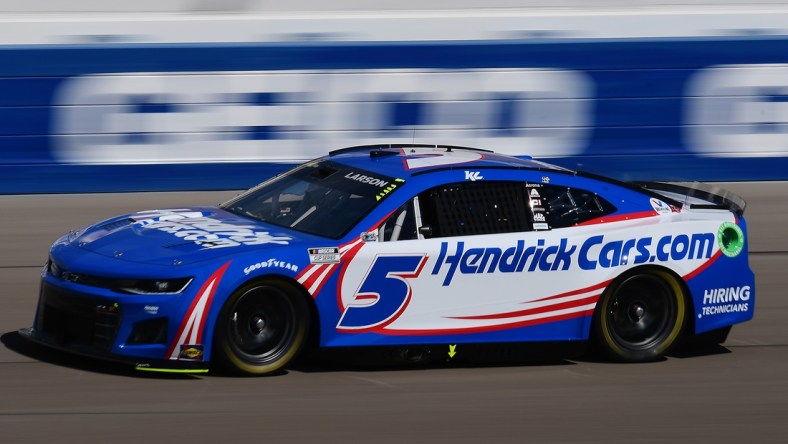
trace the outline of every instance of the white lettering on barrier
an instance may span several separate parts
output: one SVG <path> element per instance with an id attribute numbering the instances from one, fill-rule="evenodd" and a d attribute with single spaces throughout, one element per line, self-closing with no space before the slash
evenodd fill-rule
<path id="1" fill-rule="evenodd" d="M 495 147 L 498 152 L 539 156 L 558 156 L 579 154 L 587 143 L 592 120 L 593 86 L 584 72 L 556 69 L 513 69 L 452 70 L 274 71 L 189 73 L 132 73 L 78 76 L 65 80 L 55 94 L 53 122 L 54 154 L 60 161 L 71 163 L 118 164 L 226 162 L 263 161 L 297 162 L 323 155 L 333 147 L 381 142 L 402 143 L 416 142 Z"/>
<path id="2" fill-rule="evenodd" d="M 686 113 L 687 119 L 684 123 L 686 145 L 688 149 L 702 155 L 732 157 L 736 156 L 751 157 L 788 156 L 788 64 L 771 64 L 767 65 L 720 65 L 701 70 L 689 80 L 686 91 Z"/>

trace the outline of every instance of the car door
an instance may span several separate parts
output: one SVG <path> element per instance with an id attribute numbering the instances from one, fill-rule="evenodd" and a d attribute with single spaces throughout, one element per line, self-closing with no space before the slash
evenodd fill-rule
<path id="1" fill-rule="evenodd" d="M 371 236 L 348 265 L 340 279 L 338 300 L 340 316 L 335 329 L 343 333 L 374 332 L 390 335 L 432 335 L 466 333 L 471 334 L 502 330 L 527 322 L 530 318 L 505 314 L 519 311 L 530 296 L 523 274 L 568 267 L 567 244 L 546 245 L 543 234 L 532 231 L 535 211 L 540 212 L 538 199 L 532 198 L 533 189 L 526 182 L 485 180 L 451 183 L 426 190 L 407 202 L 380 225 L 376 236 Z"/>

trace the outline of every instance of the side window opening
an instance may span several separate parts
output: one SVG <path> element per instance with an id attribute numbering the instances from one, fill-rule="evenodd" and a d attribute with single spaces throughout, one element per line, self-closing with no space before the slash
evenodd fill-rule
<path id="1" fill-rule="evenodd" d="M 525 182 L 488 181 L 484 182 L 463 182 L 439 186 L 423 192 L 394 211 L 380 229 L 381 239 L 386 242 L 401 240 L 529 231 L 571 227 L 615 212 L 617 208 L 599 195 L 586 190 L 562 186 L 543 184 L 526 186 Z"/>
<path id="2" fill-rule="evenodd" d="M 414 209 L 414 201 L 411 199 L 396 210 L 392 214 L 383 224 L 380 228 L 381 237 L 384 242 L 388 242 L 402 240 L 410 240 L 417 239 L 416 217 Z"/>
<path id="3" fill-rule="evenodd" d="M 589 191 L 574 188 L 551 185 L 543 185 L 539 190 L 546 204 L 552 228 L 561 228 L 573 226 L 615 212 L 616 207 L 598 195 Z"/>
<path id="4" fill-rule="evenodd" d="M 418 197 L 420 204 L 422 223 L 421 233 L 426 237 L 445 237 L 526 231 L 530 230 L 527 190 L 524 182 L 506 182 L 488 181 L 486 182 L 457 183 L 440 186 L 421 193 Z"/>

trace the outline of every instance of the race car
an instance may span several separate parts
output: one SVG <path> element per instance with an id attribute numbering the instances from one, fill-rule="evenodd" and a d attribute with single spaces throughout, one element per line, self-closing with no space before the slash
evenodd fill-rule
<path id="1" fill-rule="evenodd" d="M 723 342 L 731 325 L 752 319 L 755 299 L 754 276 L 748 263 L 744 201 L 731 193 L 700 184 L 628 183 L 570 170 L 525 157 L 511 157 L 484 150 L 450 146 L 385 144 L 340 149 L 264 182 L 220 206 L 152 210 L 123 215 L 66 234 L 53 244 L 41 276 L 40 296 L 33 327 L 20 330 L 22 336 L 45 345 L 85 355 L 129 362 L 146 371 L 204 372 L 217 367 L 248 375 L 269 375 L 289 366 L 304 348 L 356 350 L 379 347 L 399 350 L 413 360 L 424 355 L 411 350 L 445 350 L 446 360 L 461 355 L 465 348 L 502 344 L 566 343 L 590 344 L 614 360 L 631 362 L 656 361 L 688 337 L 710 335 Z"/>

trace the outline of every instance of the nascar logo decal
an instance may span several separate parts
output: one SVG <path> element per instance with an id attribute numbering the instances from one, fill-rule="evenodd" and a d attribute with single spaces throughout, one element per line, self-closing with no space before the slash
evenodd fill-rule
<path id="1" fill-rule="evenodd" d="M 341 259 L 351 260 L 363 245 L 363 240 L 360 238 L 341 246 L 335 253 L 336 248 L 312 248 L 308 249 L 311 264 L 305 268 L 303 272 L 296 278 L 297 282 L 303 285 L 312 296 L 316 297 L 329 277 L 332 275 L 339 265 Z M 324 261 L 313 259 L 327 259 L 324 257 L 317 258 L 316 255 L 328 254 L 332 254 L 331 261 L 326 260 Z M 323 250 L 331 250 L 329 253 Z"/>
<path id="2" fill-rule="evenodd" d="M 167 353 L 168 359 L 175 360 L 185 359 L 194 360 L 202 356 L 202 353 L 195 352 L 201 348 L 197 346 L 202 344 L 203 326 L 217 287 L 224 273 L 230 264 L 229 261 L 209 277 L 198 292 L 187 312 L 174 340 Z"/>

